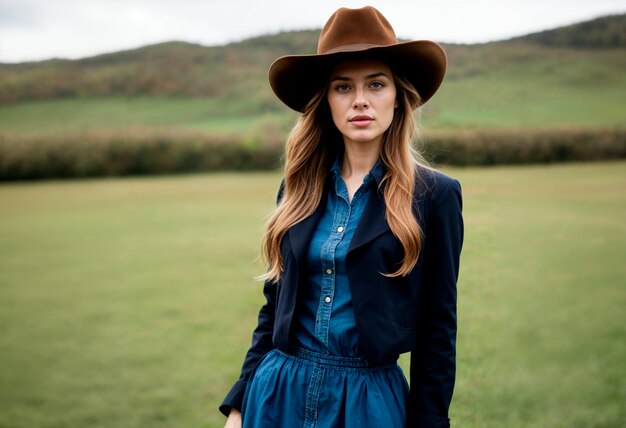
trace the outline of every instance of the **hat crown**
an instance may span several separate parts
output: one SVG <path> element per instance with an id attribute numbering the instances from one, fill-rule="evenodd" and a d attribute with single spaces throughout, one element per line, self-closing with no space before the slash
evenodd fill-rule
<path id="1" fill-rule="evenodd" d="M 375 7 L 367 6 L 359 9 L 340 8 L 330 17 L 321 32 L 318 43 L 317 54 L 324 54 L 361 49 L 366 46 L 386 46 L 399 43 L 391 25 L 383 15 Z"/>

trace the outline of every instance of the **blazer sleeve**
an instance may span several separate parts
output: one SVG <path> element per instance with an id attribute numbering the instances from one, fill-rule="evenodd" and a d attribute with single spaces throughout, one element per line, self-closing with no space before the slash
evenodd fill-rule
<path id="1" fill-rule="evenodd" d="M 244 361 L 240 376 L 223 401 L 219 409 L 224 415 L 228 416 L 232 408 L 241 410 L 244 395 L 247 384 L 256 366 L 262 357 L 273 348 L 273 343 L 272 339 L 274 322 L 275 310 L 276 283 L 266 281 L 264 285 L 264 294 L 267 300 L 260 310 L 258 318 L 258 323 L 252 335 L 252 342 Z"/>
<path id="2" fill-rule="evenodd" d="M 409 427 L 431 428 L 450 427 L 448 411 L 452 397 L 455 380 L 457 318 L 456 314 L 457 292 L 456 288 L 459 270 L 459 263 L 464 233 L 461 186 L 458 181 L 444 176 L 445 180 L 435 193 L 425 229 L 425 239 L 423 285 L 416 347 L 411 354 L 410 381 Z"/>
<path id="3" fill-rule="evenodd" d="M 273 331 L 275 315 L 275 306 L 278 283 L 274 282 L 266 281 L 263 288 L 263 292 L 267 302 L 260 308 L 257 325 L 252 335 L 252 343 L 246 354 L 240 376 L 234 385 L 227 394 L 219 408 L 220 411 L 227 417 L 233 407 L 234 409 L 241 410 L 243 400 L 246 387 L 258 363 L 264 355 L 273 349 Z M 280 186 L 277 198 L 277 203 L 281 201 L 284 190 L 284 180 Z"/>

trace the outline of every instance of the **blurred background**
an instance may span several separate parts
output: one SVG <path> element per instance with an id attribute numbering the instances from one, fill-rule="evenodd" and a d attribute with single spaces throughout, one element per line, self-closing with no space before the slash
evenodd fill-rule
<path id="1" fill-rule="evenodd" d="M 265 269 L 258 258 L 264 219 L 273 207 L 285 137 L 297 116 L 276 100 L 267 82 L 267 68 L 280 55 L 314 53 L 321 26 L 338 6 L 361 7 L 363 2 L 245 1 L 60 1 L 0 0 L 0 427 L 221 427 L 225 421 L 216 408 L 238 375 L 262 299 L 261 284 L 252 279 Z M 429 39 L 443 43 L 450 64 L 442 89 L 417 114 L 422 136 L 416 143 L 430 161 L 463 184 L 466 231 L 459 283 L 458 379 L 450 414 L 455 427 L 622 427 L 626 418 L 626 121 L 626 5 L 621 1 L 387 1 L 371 1 L 389 20 L 402 40 Z M 400 359 L 408 377 L 408 358 Z"/>

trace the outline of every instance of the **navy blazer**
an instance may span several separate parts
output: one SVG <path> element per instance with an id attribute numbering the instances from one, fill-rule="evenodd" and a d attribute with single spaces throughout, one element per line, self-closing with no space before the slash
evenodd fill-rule
<path id="1" fill-rule="evenodd" d="M 423 231 L 422 252 L 414 269 L 406 277 L 390 278 L 380 274 L 394 272 L 402 262 L 403 249 L 397 238 L 393 235 L 385 218 L 384 187 L 370 197 L 349 247 L 346 262 L 359 340 L 359 352 L 372 364 L 382 363 L 396 358 L 400 353 L 411 352 L 410 371 L 409 427 L 449 427 L 448 411 L 455 381 L 456 353 L 456 288 L 464 231 L 460 182 L 437 171 L 421 169 L 416 183 L 413 210 Z M 227 415 L 231 408 L 241 409 L 245 388 L 259 360 L 273 348 L 288 349 L 290 344 L 290 332 L 299 288 L 305 283 L 303 271 L 308 243 L 325 208 L 325 197 L 312 215 L 290 228 L 281 243 L 284 270 L 279 283 L 267 282 L 263 286 L 267 301 L 260 311 L 257 325 L 239 378 L 222 403 L 220 410 Z"/>

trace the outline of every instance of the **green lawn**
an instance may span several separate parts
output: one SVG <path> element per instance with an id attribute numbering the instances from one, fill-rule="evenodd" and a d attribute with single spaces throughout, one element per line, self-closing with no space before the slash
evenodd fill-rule
<path id="1" fill-rule="evenodd" d="M 490 65 L 487 72 L 472 71 L 472 69 L 458 69 L 454 62 L 450 66 L 450 74 L 433 100 L 425 105 L 424 126 L 436 128 L 544 127 L 583 126 L 623 126 L 626 106 L 626 76 L 623 72 L 626 62 L 624 55 L 616 55 L 614 51 L 565 51 L 557 49 L 546 50 L 540 58 L 531 49 L 524 53 L 525 48 L 512 46 L 508 49 L 522 49 L 517 55 L 511 51 L 512 58 L 496 60 L 491 46 L 484 45 L 476 49 L 475 54 L 482 54 L 482 62 Z"/>
<path id="2" fill-rule="evenodd" d="M 0 188 L 0 428 L 88 427 L 95 428 L 221 427 L 224 420 L 216 407 L 238 373 L 262 297 L 259 284 L 251 279 L 263 269 L 257 258 L 263 218 L 272 207 L 279 176 L 275 173 L 221 174 L 9 184 Z M 626 318 L 623 311 L 626 306 L 626 162 L 480 169 L 447 169 L 463 184 L 466 233 L 459 285 L 458 378 L 450 416 L 455 427 L 620 427 L 626 418 Z"/>
<path id="3" fill-rule="evenodd" d="M 286 129 L 292 123 L 294 116 L 284 111 L 280 113 L 270 112 L 263 113 L 256 112 L 249 115 L 243 115 L 224 105 L 223 100 L 194 98 L 173 98 L 143 97 L 119 98 L 91 98 L 24 102 L 12 104 L 0 104 L 0 133 L 25 134 L 61 134 L 91 131 L 122 131 L 135 128 L 162 129 L 170 130 L 174 128 L 208 131 L 218 133 L 242 133 L 251 132 L 266 123 L 275 123 Z"/>

